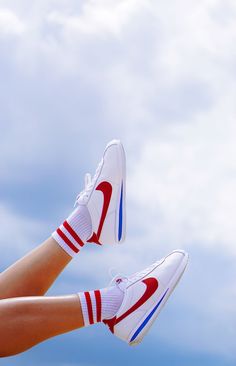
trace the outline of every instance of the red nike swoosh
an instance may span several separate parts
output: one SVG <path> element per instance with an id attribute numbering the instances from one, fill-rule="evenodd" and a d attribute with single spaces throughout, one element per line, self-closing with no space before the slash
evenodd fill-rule
<path id="1" fill-rule="evenodd" d="M 89 242 L 100 244 L 99 240 L 104 223 L 107 213 L 109 207 L 112 194 L 112 186 L 109 182 L 105 181 L 102 181 L 96 188 L 96 190 L 101 191 L 103 194 L 104 201 L 100 220 L 97 233 L 94 232 L 92 236 L 88 241 Z"/>
<path id="2" fill-rule="evenodd" d="M 154 294 L 158 287 L 158 282 L 156 278 L 151 277 L 141 281 L 146 285 L 146 289 L 144 293 L 141 297 L 134 305 L 118 318 L 114 317 L 114 318 L 108 320 L 104 320 L 104 323 L 108 325 L 112 333 L 114 333 L 114 326 L 140 307 L 147 301 L 148 301 L 150 297 Z"/>

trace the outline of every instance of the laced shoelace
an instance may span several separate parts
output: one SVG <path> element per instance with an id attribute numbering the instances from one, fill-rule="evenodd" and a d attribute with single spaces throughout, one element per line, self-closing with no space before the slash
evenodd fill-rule
<path id="1" fill-rule="evenodd" d="M 129 276 L 128 281 L 131 283 L 135 282 L 139 280 L 147 275 L 156 267 L 158 263 L 156 262 L 145 269 L 139 272 L 134 273 L 133 275 Z"/>
<path id="2" fill-rule="evenodd" d="M 128 278 L 122 275 L 123 274 L 118 274 L 114 277 L 113 277 L 109 284 L 109 287 L 116 285 L 118 285 L 127 281 L 128 281 Z"/>
<path id="3" fill-rule="evenodd" d="M 86 173 L 85 176 L 85 187 L 77 196 L 75 202 L 74 207 L 77 205 L 78 201 L 79 200 L 85 203 L 86 203 L 88 199 L 93 188 L 95 182 L 100 172 L 101 168 L 103 164 L 103 158 L 98 165 L 94 175 L 93 178 L 92 178 L 90 173 Z"/>
<path id="4" fill-rule="evenodd" d="M 162 263 L 162 261 L 160 261 L 154 263 L 142 271 L 134 273 L 134 274 L 128 277 L 120 273 L 114 276 L 110 283 L 110 286 L 115 284 L 119 284 L 123 282 L 130 284 L 136 282 L 150 273 L 158 264 Z"/>

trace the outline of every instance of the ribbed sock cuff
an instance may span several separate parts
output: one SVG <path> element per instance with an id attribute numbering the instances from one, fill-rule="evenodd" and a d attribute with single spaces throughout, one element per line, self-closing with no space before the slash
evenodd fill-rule
<path id="1" fill-rule="evenodd" d="M 124 297 L 124 292 L 117 286 L 111 286 L 113 287 L 104 288 L 100 290 L 96 290 L 87 292 L 82 292 L 78 294 L 80 299 L 81 307 L 82 312 L 84 321 L 84 326 L 92 325 L 105 319 L 109 319 L 115 316 L 121 305 Z"/>
<path id="2" fill-rule="evenodd" d="M 86 206 L 78 206 L 66 220 L 60 226 L 57 230 L 52 233 L 52 236 L 61 247 L 64 250 L 72 257 L 79 252 L 90 235 L 91 235 L 92 227 L 90 215 Z"/>

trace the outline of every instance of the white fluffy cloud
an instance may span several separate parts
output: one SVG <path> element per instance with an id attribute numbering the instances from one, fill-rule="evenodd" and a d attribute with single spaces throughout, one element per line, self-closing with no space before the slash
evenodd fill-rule
<path id="1" fill-rule="evenodd" d="M 13 261 L 17 259 L 26 253 L 33 248 L 34 243 L 37 244 L 36 238 L 40 236 L 43 229 L 44 225 L 37 220 L 32 219 L 16 213 L 11 209 L 4 204 L 0 203 L 0 217 L 1 223 L 0 244 L 2 256 L 1 271 L 5 269 L 6 264 L 10 265 Z"/>
<path id="2" fill-rule="evenodd" d="M 48 21 L 61 26 L 70 34 L 77 33 L 82 35 L 99 36 L 114 35 L 115 37 L 119 37 L 125 25 L 130 21 L 130 17 L 136 12 L 136 9 L 140 10 L 140 6 L 145 6 L 145 1 L 123 0 L 117 3 L 109 1 L 100 1 L 99 3 L 93 0 L 91 0 L 84 3 L 81 14 L 77 15 L 67 14 L 66 15 L 59 12 L 53 12 L 48 15 Z"/>
<path id="3" fill-rule="evenodd" d="M 16 14 L 12 11 L 8 9 L 1 9 L 0 7 L 0 37 L 14 36 L 21 35 L 26 29 L 25 25 Z"/>
<path id="4" fill-rule="evenodd" d="M 34 183 L 34 166 L 39 177 L 53 166 L 66 166 L 66 175 L 74 174 L 74 158 L 86 151 L 87 158 L 96 164 L 99 140 L 118 132 L 124 141 L 128 155 L 128 245 L 117 248 L 115 257 L 112 249 L 105 251 L 84 254 L 84 263 L 79 267 L 76 261 L 69 271 L 71 276 L 77 276 L 78 267 L 83 276 L 91 279 L 88 261 L 99 269 L 99 280 L 105 280 L 107 264 L 129 273 L 170 250 L 182 246 L 192 254 L 189 273 L 186 277 L 187 291 L 182 288 L 176 298 L 178 312 L 183 305 L 186 312 L 185 327 L 189 333 L 188 346 L 196 350 L 235 356 L 232 340 L 235 333 L 232 326 L 235 321 L 235 287 L 231 278 L 235 278 L 235 267 L 231 258 L 235 258 L 236 176 L 235 73 L 236 3 L 232 0 L 205 0 L 190 2 L 186 0 L 166 2 L 146 0 L 106 1 L 42 1 L 29 5 L 28 1 L 5 0 L 0 11 L 0 37 L 5 83 L 1 96 L 3 100 L 3 117 L 0 150 L 1 179 L 18 184 L 17 176 Z M 34 221 L 13 212 L 4 199 L 1 209 L 5 229 L 0 232 L 1 242 L 11 246 L 7 233 L 10 227 L 16 227 L 18 247 L 25 241 L 27 248 L 33 240 L 33 232 L 46 227 L 38 220 Z M 169 328 L 162 329 L 164 338 L 171 342 L 178 337 L 183 346 L 186 341 L 185 331 L 180 334 L 181 316 L 171 339 Z M 218 289 L 213 279 L 218 278 L 223 294 L 218 300 Z M 201 269 L 202 257 L 210 261 L 206 271 Z M 220 347 L 215 336 L 217 326 L 225 337 L 220 337 Z M 196 345 L 203 332 L 207 335 L 197 348 Z M 56 175 L 55 184 L 60 186 L 60 176 Z M 176 319 L 177 311 L 173 309 L 172 320 Z M 203 295 L 205 302 L 197 301 Z M 10 44 L 6 48 L 6 38 Z"/>
<path id="5" fill-rule="evenodd" d="M 144 142 L 139 156 L 133 168 L 130 185 L 130 193 L 141 214 L 151 218 L 143 223 L 152 238 L 158 237 L 173 244 L 178 246 L 198 243 L 203 246 L 209 246 L 213 249 L 220 248 L 229 253 L 236 255 L 235 243 L 236 233 L 235 219 L 236 215 L 236 198 L 235 194 L 236 178 L 236 171 L 235 162 L 236 150 L 234 139 L 236 132 L 234 119 L 235 111 L 231 108 L 231 117 L 224 98 L 219 106 L 218 105 L 210 112 L 189 124 L 177 125 L 171 125 L 155 139 L 149 138 Z"/>

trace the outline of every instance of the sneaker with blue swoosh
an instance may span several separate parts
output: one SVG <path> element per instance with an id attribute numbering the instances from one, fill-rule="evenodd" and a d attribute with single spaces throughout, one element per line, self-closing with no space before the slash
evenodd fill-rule
<path id="1" fill-rule="evenodd" d="M 140 343 L 156 319 L 181 277 L 187 265 L 188 259 L 188 254 L 182 250 L 175 250 L 167 256 L 159 261 L 153 264 L 144 270 L 126 278 L 116 278 L 115 282 L 120 289 L 124 291 L 124 296 L 123 301 L 116 315 L 111 319 L 107 319 L 103 321 L 109 328 L 112 333 L 130 345 L 135 345 Z"/>
<path id="2" fill-rule="evenodd" d="M 86 205 L 90 215 L 92 224 L 92 234 L 87 242 L 103 245 L 104 244 L 117 244 L 123 242 L 125 239 L 126 227 L 126 165 L 125 152 L 122 143 L 118 140 L 112 140 L 106 147 L 102 158 L 92 179 L 91 174 L 86 174 L 85 179 L 85 188 L 78 196 L 76 200 L 76 205 Z"/>

